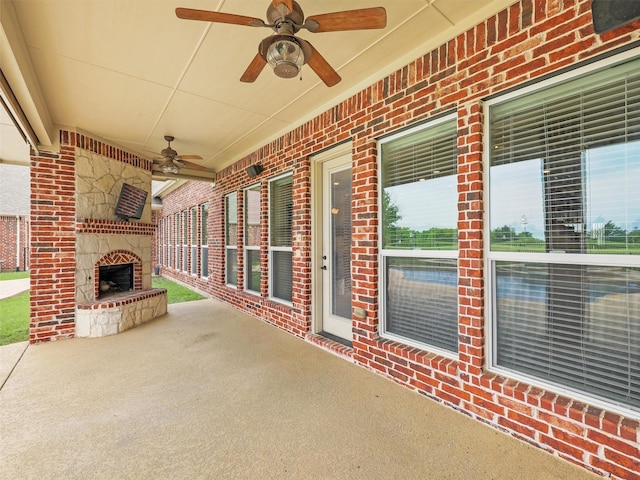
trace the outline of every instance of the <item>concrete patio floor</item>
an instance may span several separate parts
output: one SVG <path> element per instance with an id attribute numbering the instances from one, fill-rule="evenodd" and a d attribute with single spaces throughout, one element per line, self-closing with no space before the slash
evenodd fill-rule
<path id="1" fill-rule="evenodd" d="M 497 431 L 310 344 L 211 299 L 172 305 L 167 315 L 135 329 L 111 337 L 67 340 L 27 347 L 0 392 L 0 479 L 462 479 L 466 480 L 501 479 L 593 479 L 599 477 Z"/>

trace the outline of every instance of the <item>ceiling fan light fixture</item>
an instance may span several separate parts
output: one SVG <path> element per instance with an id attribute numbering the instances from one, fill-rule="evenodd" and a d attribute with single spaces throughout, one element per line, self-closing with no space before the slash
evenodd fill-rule
<path id="1" fill-rule="evenodd" d="M 165 164 L 161 166 L 163 173 L 168 174 L 177 174 L 179 170 L 179 169 L 176 165 L 172 164 Z"/>
<path id="2" fill-rule="evenodd" d="M 280 38 L 272 42 L 267 49 L 266 56 L 267 63 L 273 68 L 274 73 L 279 77 L 284 78 L 293 78 L 297 76 L 305 62 L 305 56 L 301 47 L 292 36 L 288 38 Z"/>

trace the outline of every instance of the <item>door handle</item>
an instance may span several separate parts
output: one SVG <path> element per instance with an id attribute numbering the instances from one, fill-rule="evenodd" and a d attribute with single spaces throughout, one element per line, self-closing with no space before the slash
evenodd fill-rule
<path id="1" fill-rule="evenodd" d="M 327 270 L 327 266 L 325 265 L 324 265 L 320 268 L 323 270 Z"/>

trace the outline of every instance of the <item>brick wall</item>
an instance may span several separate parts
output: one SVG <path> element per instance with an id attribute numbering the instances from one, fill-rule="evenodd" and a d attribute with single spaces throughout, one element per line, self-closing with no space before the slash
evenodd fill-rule
<path id="1" fill-rule="evenodd" d="M 75 216 L 75 160 L 74 147 L 62 146 L 60 153 L 44 154 L 31 157 L 31 213 L 32 239 L 30 247 L 31 266 L 30 285 L 30 339 L 32 343 L 72 337 L 75 329 Z"/>
<path id="2" fill-rule="evenodd" d="M 7 271 L 25 270 L 29 268 L 29 257 L 28 253 L 29 245 L 29 218 L 26 216 L 0 216 L 0 271 Z"/>
<path id="3" fill-rule="evenodd" d="M 164 216 L 195 202 L 210 201 L 210 278 L 206 281 L 169 270 L 168 275 L 193 284 L 241 310 L 334 351 L 405 386 L 563 458 L 609 478 L 640 479 L 640 424 L 636 415 L 624 415 L 486 371 L 484 238 L 483 99 L 627 46 L 637 46 L 640 39 L 640 21 L 600 36 L 593 34 L 589 0 L 522 0 L 367 88 L 218 173 L 216 189 L 208 193 L 195 184 L 188 184 L 164 198 Z M 378 337 L 378 206 L 377 138 L 438 115 L 455 111 L 458 118 L 459 348 L 457 360 Z M 349 139 L 353 142 L 353 228 L 352 253 L 353 305 L 367 312 L 364 318 L 353 317 L 353 349 L 345 349 L 319 339 L 311 333 L 311 226 L 310 155 Z M 261 181 L 263 188 L 263 215 L 267 208 L 267 179 L 289 170 L 293 173 L 294 212 L 293 217 L 293 306 L 286 306 L 269 301 L 267 284 L 267 217 L 262 218 L 263 283 L 260 296 L 243 293 L 240 278 L 237 289 L 224 286 L 224 195 Z M 249 179 L 244 168 L 253 163 L 261 163 L 265 169 L 257 178 Z M 239 225 L 243 223 L 243 209 L 239 200 Z M 242 255 L 238 255 L 239 271 L 242 272 Z"/>
<path id="4" fill-rule="evenodd" d="M 156 213 L 154 222 L 158 224 L 159 219 L 170 218 L 171 230 L 175 233 L 174 217 L 176 213 L 180 214 L 186 209 L 189 215 L 192 206 L 199 206 L 205 203 L 212 201 L 213 188 L 211 182 L 190 182 L 173 192 L 168 196 L 174 200 L 165 204 L 164 200 L 162 210 Z M 201 274 L 200 258 L 198 258 L 197 275 L 192 275 L 189 271 L 186 275 L 183 271 L 160 264 L 159 262 L 153 265 L 161 266 L 160 271 L 162 275 L 178 280 L 187 285 L 210 294 L 214 293 L 209 283 L 202 279 Z M 210 217 L 208 221 L 210 230 L 212 229 L 211 207 L 209 207 Z M 188 254 L 188 260 L 190 263 L 192 253 L 190 248 Z M 198 232 L 200 224 L 200 217 L 198 212 Z M 153 258 L 158 258 L 159 254 L 155 253 Z M 190 216 L 189 218 L 189 228 L 190 226 Z M 153 243 L 157 243 L 157 238 Z M 210 252 L 209 260 L 212 256 Z"/>

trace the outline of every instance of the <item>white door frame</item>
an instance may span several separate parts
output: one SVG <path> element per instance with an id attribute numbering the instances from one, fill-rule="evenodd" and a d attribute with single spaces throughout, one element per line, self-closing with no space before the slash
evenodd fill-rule
<path id="1" fill-rule="evenodd" d="M 322 278 L 323 232 L 323 197 L 325 187 L 322 180 L 323 168 L 324 163 L 339 157 L 352 154 L 352 142 L 347 142 L 311 157 L 311 271 L 312 293 L 312 333 L 318 333 L 323 331 L 323 285 Z"/>

